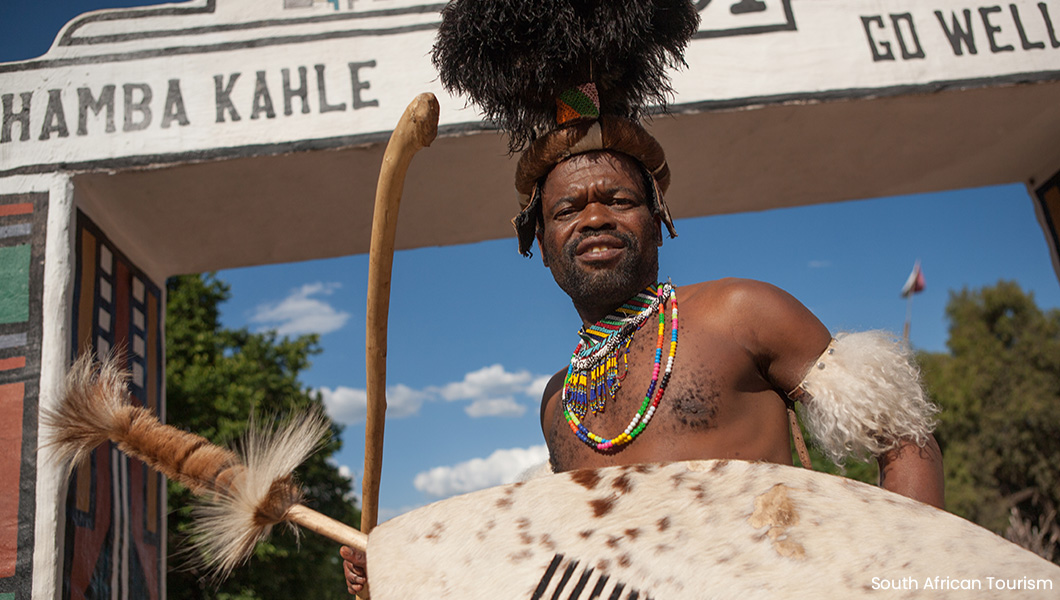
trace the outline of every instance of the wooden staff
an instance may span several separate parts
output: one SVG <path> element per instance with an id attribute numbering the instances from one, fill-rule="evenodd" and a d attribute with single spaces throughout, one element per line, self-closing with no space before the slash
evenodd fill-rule
<path id="1" fill-rule="evenodd" d="M 362 486 L 361 532 L 368 533 L 377 524 L 379 487 L 381 474 L 386 404 L 385 390 L 386 380 L 387 326 L 394 246 L 398 212 L 405 178 L 410 162 L 417 151 L 429 145 L 436 137 L 440 106 L 432 93 L 422 93 L 409 104 L 392 134 L 384 154 L 377 186 L 371 236 L 366 318 L 366 386 L 367 400 L 365 464 Z"/>

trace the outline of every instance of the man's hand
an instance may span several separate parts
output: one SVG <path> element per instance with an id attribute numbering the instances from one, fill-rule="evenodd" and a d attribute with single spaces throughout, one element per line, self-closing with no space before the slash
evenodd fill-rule
<path id="1" fill-rule="evenodd" d="M 358 594 L 362 598 L 369 598 L 369 593 L 366 566 L 366 554 L 361 551 L 354 550 L 346 546 L 340 547 L 340 555 L 343 559 L 343 563 L 345 578 L 347 583 L 348 591 L 351 595 Z"/>
<path id="2" fill-rule="evenodd" d="M 906 441 L 898 448 L 878 457 L 881 487 L 888 490 L 931 505 L 944 510 L 944 481 L 941 452 L 934 437 L 930 436 L 926 445 L 921 447 L 910 441 Z"/>

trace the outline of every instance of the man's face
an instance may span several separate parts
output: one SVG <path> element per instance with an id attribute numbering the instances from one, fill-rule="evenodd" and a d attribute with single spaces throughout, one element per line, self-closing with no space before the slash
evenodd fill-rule
<path id="1" fill-rule="evenodd" d="M 575 156 L 557 165 L 548 176 L 543 186 L 542 205 L 542 228 L 537 237 L 543 260 L 551 270 L 556 282 L 580 306 L 619 305 L 646 286 L 656 281 L 658 266 L 658 247 L 661 241 L 660 219 L 651 212 L 642 171 L 634 160 L 625 155 L 608 152 L 595 152 Z"/>

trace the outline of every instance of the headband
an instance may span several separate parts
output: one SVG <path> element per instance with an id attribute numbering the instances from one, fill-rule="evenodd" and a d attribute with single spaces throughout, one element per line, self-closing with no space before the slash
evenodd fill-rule
<path id="1" fill-rule="evenodd" d="M 597 151 L 611 151 L 627 155 L 640 164 L 645 176 L 645 186 L 649 195 L 649 204 L 665 224 L 671 238 L 678 236 L 663 197 L 670 183 L 670 173 L 662 147 L 644 128 L 634 121 L 620 117 L 602 116 L 596 119 L 588 118 L 572 119 L 534 141 L 522 155 L 517 166 L 515 180 L 521 211 L 512 221 L 518 237 L 520 254 L 529 256 L 538 224 L 537 218 L 543 181 L 557 164 L 579 154 Z"/>

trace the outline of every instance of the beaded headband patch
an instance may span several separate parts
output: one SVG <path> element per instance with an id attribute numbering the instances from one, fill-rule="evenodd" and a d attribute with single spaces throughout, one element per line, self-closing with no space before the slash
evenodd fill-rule
<path id="1" fill-rule="evenodd" d="M 557 125 L 561 125 L 575 119 L 582 118 L 596 118 L 600 116 L 600 101 L 595 84 L 588 83 L 567 90 L 560 94 L 556 101 L 557 108 L 556 115 Z"/>

